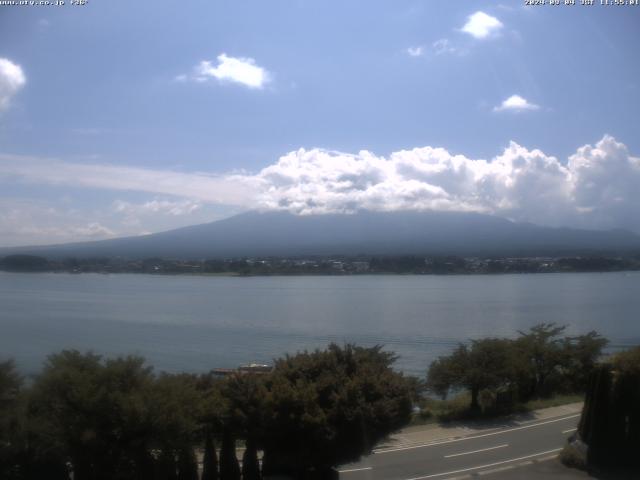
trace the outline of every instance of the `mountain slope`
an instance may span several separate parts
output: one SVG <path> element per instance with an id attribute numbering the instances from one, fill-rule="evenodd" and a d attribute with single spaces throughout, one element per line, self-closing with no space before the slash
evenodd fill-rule
<path id="1" fill-rule="evenodd" d="M 333 214 L 325 215 L 299 216 L 284 212 L 249 212 L 218 221 L 145 236 L 39 247 L 0 248 L 0 255 L 20 252 L 41 255 L 53 258 L 71 257 L 119 256 L 129 258 L 163 257 L 172 258 L 224 258 L 246 256 L 355 255 L 395 255 L 406 254 L 429 255 L 447 254 L 458 255 L 568 255 L 590 253 L 622 253 L 640 250 L 640 236 L 623 230 L 597 231 L 542 227 L 530 224 L 520 224 L 496 217 L 471 213 L 435 212 L 362 212 L 351 215 Z"/>

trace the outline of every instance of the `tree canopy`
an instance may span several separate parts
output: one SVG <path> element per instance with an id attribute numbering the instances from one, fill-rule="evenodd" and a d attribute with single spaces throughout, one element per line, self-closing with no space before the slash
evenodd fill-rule
<path id="1" fill-rule="evenodd" d="M 479 410 L 479 393 L 484 390 L 507 392 L 524 401 L 534 397 L 542 397 L 555 393 L 567 393 L 584 392 L 591 372 L 608 341 L 593 331 L 584 335 L 560 337 L 566 328 L 552 323 L 543 323 L 534 326 L 514 339 L 504 338 L 491 338 L 474 340 L 467 344 L 461 344 L 449 355 L 440 357 L 430 364 L 427 374 L 427 387 L 434 394 L 445 397 L 451 391 L 466 389 L 471 393 L 471 411 Z"/>
<path id="2" fill-rule="evenodd" d="M 300 353 L 277 360 L 273 373 L 268 380 L 267 410 L 270 414 L 266 425 L 265 462 L 270 466 L 304 469 L 313 468 L 319 471 L 340 464 L 356 460 L 362 455 L 369 452 L 378 441 L 410 421 L 413 397 L 412 384 L 403 375 L 392 370 L 391 366 L 396 358 L 392 353 L 384 352 L 380 346 L 364 348 L 349 344 L 342 346 L 331 344 L 326 350 Z"/>
<path id="3" fill-rule="evenodd" d="M 310 472 L 326 472 L 338 464 L 356 459 L 370 451 L 377 441 L 410 421 L 414 383 L 391 368 L 395 356 L 379 347 L 369 348 L 332 344 L 327 349 L 300 353 L 277 360 L 273 372 L 262 375 L 239 372 L 224 379 L 208 375 L 154 373 L 141 357 L 131 356 L 108 358 L 89 352 L 65 351 L 49 356 L 42 370 L 26 388 L 11 361 L 0 364 L 0 435 L 3 447 L 0 453 L 0 477 L 12 480 L 41 479 L 68 480 L 71 472 L 75 480 L 137 480 L 156 479 L 195 480 L 198 476 L 196 451 L 204 448 L 205 479 L 240 479 L 241 472 L 236 454 L 236 440 L 244 440 L 243 479 L 259 479 L 261 474 L 257 454 L 259 448 L 265 452 L 263 471 L 304 475 Z M 216 440 L 222 447 L 217 459 Z"/>

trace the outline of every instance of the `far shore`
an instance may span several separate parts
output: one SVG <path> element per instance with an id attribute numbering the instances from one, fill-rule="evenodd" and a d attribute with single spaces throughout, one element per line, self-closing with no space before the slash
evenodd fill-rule
<path id="1" fill-rule="evenodd" d="M 628 256 L 604 256 L 600 255 L 516 257 L 497 256 L 493 257 L 465 257 L 446 255 L 434 256 L 412 255 L 359 256 L 303 257 L 266 257 L 219 259 L 194 259 L 190 260 L 159 258 L 127 259 L 116 257 L 51 259 L 33 255 L 10 255 L 0 259 L 0 271 L 32 273 L 44 272 L 67 273 L 99 273 L 103 274 L 132 273 L 163 275 L 185 275 L 235 277 L 274 276 L 338 276 L 361 275 L 485 275 L 508 274 L 628 272 L 640 271 L 640 255 Z"/>

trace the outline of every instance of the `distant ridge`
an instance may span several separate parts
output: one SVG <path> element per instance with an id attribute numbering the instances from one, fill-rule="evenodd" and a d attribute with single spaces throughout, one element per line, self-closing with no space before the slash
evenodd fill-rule
<path id="1" fill-rule="evenodd" d="M 156 257 L 184 259 L 274 256 L 286 257 L 301 256 L 359 255 L 444 255 L 491 256 L 530 256 L 633 253 L 640 253 L 640 236 L 624 230 L 599 231 L 564 228 L 551 228 L 519 223 L 488 215 L 454 212 L 380 212 L 362 211 L 351 215 L 337 214 L 298 216 L 287 212 L 260 212 L 252 211 L 214 222 L 143 236 L 46 246 L 0 248 L 0 256 L 17 253 L 26 253 L 54 258 L 121 257 L 129 259 Z"/>

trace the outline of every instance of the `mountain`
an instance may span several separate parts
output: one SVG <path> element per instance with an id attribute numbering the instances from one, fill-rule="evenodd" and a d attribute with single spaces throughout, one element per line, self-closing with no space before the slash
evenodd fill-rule
<path id="1" fill-rule="evenodd" d="M 377 212 L 363 211 L 352 215 L 336 214 L 300 216 L 284 212 L 248 212 L 219 221 L 143 236 L 47 246 L 8 248 L 0 249 L 0 256 L 17 253 L 26 253 L 54 258 L 72 257 L 124 257 L 129 259 L 155 257 L 182 259 L 267 256 L 382 255 L 469 255 L 527 256 L 626 253 L 640 251 L 640 236 L 624 230 L 599 231 L 542 227 L 531 224 L 516 223 L 502 218 L 474 213 L 444 212 Z"/>

